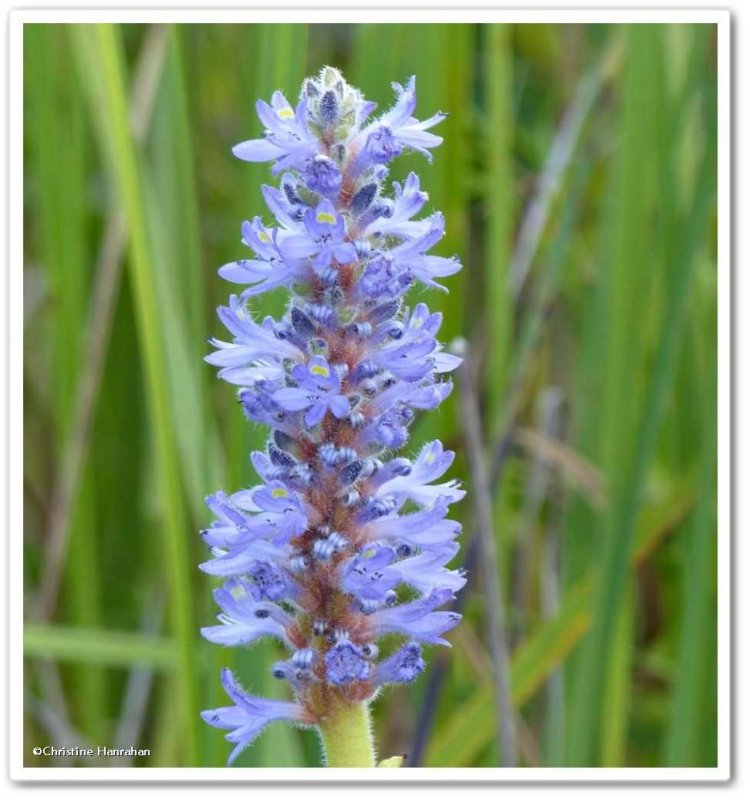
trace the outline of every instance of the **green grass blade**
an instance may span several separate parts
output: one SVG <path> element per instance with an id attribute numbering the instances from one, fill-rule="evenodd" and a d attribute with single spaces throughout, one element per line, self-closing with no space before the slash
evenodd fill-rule
<path id="1" fill-rule="evenodd" d="M 599 722 L 603 669 L 607 659 L 622 588 L 627 549 L 631 540 L 634 520 L 642 493 L 646 469 L 653 452 L 665 397 L 672 375 L 675 352 L 680 338 L 692 268 L 695 258 L 694 243 L 703 222 L 712 192 L 710 172 L 711 156 L 710 151 L 704 161 L 703 173 L 693 206 L 679 237 L 680 246 L 673 263 L 679 266 L 679 278 L 669 295 L 669 306 L 664 316 L 663 332 L 645 405 L 646 411 L 639 429 L 631 469 L 622 492 L 622 499 L 613 515 L 612 528 L 605 552 L 603 574 L 596 604 L 597 616 L 590 643 L 589 658 L 579 678 L 577 706 L 579 710 L 572 723 L 572 728 L 581 737 L 574 741 L 569 763 L 579 765 L 589 763 L 591 745 Z M 591 701 L 592 694 L 597 700 Z"/>
<path id="2" fill-rule="evenodd" d="M 512 701 L 518 709 L 535 695 L 550 674 L 560 665 L 566 662 L 591 626 L 592 604 L 598 576 L 593 571 L 567 590 L 562 600 L 559 613 L 555 618 L 537 626 L 514 653 L 511 665 Z M 491 686 L 487 683 L 476 689 L 444 722 L 430 744 L 425 764 L 429 766 L 470 766 L 493 739 L 495 728 Z M 673 527 L 691 508 L 690 491 L 681 482 L 653 498 L 652 503 L 642 514 L 637 537 L 631 553 L 632 563 L 639 563 L 654 551 Z"/>
<path id="3" fill-rule="evenodd" d="M 519 708 L 529 699 L 556 667 L 576 645 L 589 625 L 590 615 L 588 605 L 590 601 L 592 584 L 591 580 L 584 580 L 567 594 L 557 618 L 539 626 L 513 656 L 511 666 L 511 697 L 514 707 Z M 425 766 L 467 766 L 492 741 L 495 729 L 491 685 L 485 684 L 451 716 L 435 735 L 429 745 L 425 762 Z"/>
<path id="4" fill-rule="evenodd" d="M 668 256 L 669 286 L 666 309 L 658 315 L 656 359 L 649 380 L 643 382 L 645 396 L 640 417 L 635 414 L 639 406 L 638 362 L 636 357 L 645 333 L 633 329 L 633 320 L 648 314 L 649 308 L 643 309 L 642 288 L 646 283 L 632 274 L 648 261 L 644 235 L 648 221 L 648 187 L 638 175 L 656 152 L 653 131 L 649 133 L 643 119 L 644 83 L 653 86 L 653 54 L 661 52 L 659 34 L 652 25 L 629 28 L 622 115 L 623 135 L 616 181 L 610 279 L 610 328 L 604 352 L 602 456 L 610 486 L 611 499 L 602 557 L 603 569 L 596 599 L 594 622 L 579 667 L 570 725 L 568 764 L 589 767 L 594 760 L 594 744 L 600 732 L 605 671 L 622 596 L 626 563 L 645 480 L 645 474 L 654 450 L 666 394 L 672 379 L 675 352 L 680 336 L 695 254 L 695 245 L 711 196 L 711 179 L 705 168 L 691 207 L 677 238 L 678 248 L 671 254 L 660 241 L 656 247 Z"/>
<path id="5" fill-rule="evenodd" d="M 704 418 L 701 428 L 701 466 L 698 483 L 700 489 L 695 513 L 684 529 L 684 557 L 682 569 L 681 606 L 683 610 L 679 626 L 679 643 L 665 749 L 665 765 L 677 767 L 712 766 L 713 748 L 705 748 L 703 740 L 715 739 L 717 685 L 711 671 L 717 657 L 715 641 L 717 617 L 716 592 L 716 529 L 717 443 L 716 340 L 712 335 L 704 345 L 708 356 L 702 391 L 698 395 Z M 716 331 L 715 295 L 711 295 L 710 313 L 699 315 L 692 341 L 698 345 L 708 327 Z M 710 719 L 708 726 L 705 717 Z"/>
<path id="6" fill-rule="evenodd" d="M 711 664 L 716 660 L 716 651 L 711 645 L 712 613 L 715 617 L 715 555 L 712 551 L 715 541 L 715 516 L 713 487 L 715 479 L 716 448 L 710 441 L 715 434 L 715 413 L 706 418 L 706 448 L 701 478 L 706 489 L 701 494 L 695 516 L 687 528 L 687 549 L 683 593 L 684 612 L 681 622 L 679 653 L 672 702 L 672 711 L 667 735 L 665 765 L 674 767 L 711 766 L 702 759 L 701 735 L 703 707 L 715 703 L 716 687 L 711 682 Z M 706 407 L 710 409 L 712 405 L 709 401 Z"/>
<path id="7" fill-rule="evenodd" d="M 487 159 L 484 191 L 487 207 L 484 256 L 485 262 L 485 303 L 492 311 L 492 317 L 486 331 L 487 360 L 484 371 L 485 375 L 486 401 L 489 408 L 500 408 L 505 397 L 513 327 L 514 311 L 509 272 L 512 251 L 515 213 L 513 189 L 513 122 L 511 25 L 490 25 L 485 28 L 485 79 L 487 99 L 487 110 L 483 129 Z M 488 436 L 496 436 L 500 420 L 498 415 L 491 415 L 487 431 Z"/>
<path id="8" fill-rule="evenodd" d="M 170 26 L 167 32 L 166 55 L 162 79 L 154 111 L 153 133 L 149 150 L 149 172 L 158 191 L 159 210 L 162 217 L 162 229 L 168 234 L 171 257 L 179 266 L 180 279 L 172 288 L 175 295 L 175 301 L 184 316 L 187 329 L 186 341 L 193 356 L 205 340 L 206 323 L 210 316 L 205 300 L 207 275 L 203 273 L 200 242 L 201 234 L 195 170 L 202 164 L 194 149 L 185 77 L 184 58 L 180 26 Z"/>
<path id="9" fill-rule="evenodd" d="M 145 368 L 145 388 L 156 458 L 165 564 L 170 593 L 169 603 L 173 630 L 179 644 L 180 669 L 176 675 L 180 685 L 181 736 L 187 765 L 199 763 L 196 749 L 198 717 L 197 680 L 195 665 L 195 631 L 189 575 L 192 570 L 186 538 L 190 534 L 184 515 L 179 472 L 179 454 L 176 444 L 167 379 L 167 357 L 161 326 L 154 272 L 156 268 L 152 255 L 146 223 L 144 197 L 137 156 L 131 136 L 128 117 L 124 67 L 119 30 L 111 24 L 75 27 L 74 40 L 81 58 L 89 69 L 84 70 L 90 82 L 90 97 L 96 101 L 91 110 L 105 136 L 106 155 L 114 189 L 127 219 L 130 252 L 129 267 L 134 289 L 139 341 Z"/>
<path id="10" fill-rule="evenodd" d="M 173 670 L 179 665 L 176 648 L 172 641 L 128 632 L 99 628 L 91 628 L 27 623 L 24 628 L 24 657 L 50 659 L 84 665 L 119 667 L 149 666 L 159 670 Z"/>
<path id="11" fill-rule="evenodd" d="M 632 684 L 632 677 L 631 673 L 633 660 L 635 613 L 635 594 L 632 577 L 624 590 L 612 649 L 607 667 L 600 756 L 599 760 L 602 766 L 615 768 L 627 765 L 626 752 L 630 707 L 630 695 Z"/>
<path id="12" fill-rule="evenodd" d="M 25 130 L 29 141 L 38 210 L 38 229 L 33 230 L 26 247 L 40 262 L 49 287 L 54 333 L 49 339 L 51 347 L 51 385 L 54 438 L 57 446 L 55 480 L 59 482 L 62 459 L 70 440 L 74 401 L 78 395 L 88 308 L 92 255 L 87 244 L 86 202 L 89 136 L 85 123 L 85 109 L 76 79 L 60 67 L 69 59 L 69 43 L 62 30 L 52 25 L 33 24 L 25 27 L 25 52 L 28 86 Z M 96 492 L 90 468 L 81 471 L 65 533 L 68 551 L 64 561 L 63 614 L 76 625 L 99 626 L 102 620 L 101 572 L 96 534 Z M 97 668 L 86 668 L 70 676 L 74 684 L 76 721 L 88 735 L 98 739 L 105 735 L 107 677 Z M 65 129 L 70 137 L 64 157 L 49 146 L 49 130 Z"/>

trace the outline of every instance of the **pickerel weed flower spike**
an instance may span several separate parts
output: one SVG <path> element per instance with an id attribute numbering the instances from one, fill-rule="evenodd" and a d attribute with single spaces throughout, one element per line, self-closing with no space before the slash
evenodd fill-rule
<path id="1" fill-rule="evenodd" d="M 263 484 L 229 495 L 219 492 L 206 499 L 216 519 L 202 534 L 213 555 L 200 569 L 226 580 L 213 594 L 220 610 L 216 624 L 202 628 L 204 638 L 222 645 L 247 645 L 264 636 L 273 637 L 289 652 L 269 670 L 292 687 L 293 702 L 250 696 L 227 669 L 221 681 L 233 705 L 203 712 L 206 723 L 229 731 L 225 738 L 236 745 L 229 762 L 270 722 L 281 720 L 321 729 L 330 765 L 370 765 L 374 756 L 356 743 L 357 736 L 368 738 L 366 707 L 383 685 L 413 682 L 425 668 L 422 644 L 449 644 L 444 637 L 461 616 L 441 609 L 466 582 L 462 573 L 447 567 L 458 551 L 459 524 L 447 518 L 450 506 L 465 494 L 454 480 L 440 481 L 454 459 L 437 441 L 427 444 L 411 459 L 396 454 L 405 446 L 415 412 L 439 406 L 453 388 L 444 375 L 457 367 L 461 359 L 444 352 L 437 339 L 442 317 L 422 303 L 407 308 L 404 296 L 416 282 L 443 289 L 438 281 L 460 270 L 457 259 L 428 254 L 444 233 L 444 220 L 440 212 L 415 220 L 429 199 L 415 173 L 386 190 L 388 163 L 404 151 L 415 150 L 427 156 L 442 140 L 428 130 L 444 118 L 439 112 L 424 122 L 415 118 L 415 80 L 395 85 L 395 106 L 378 118 L 370 120 L 375 108 L 329 66 L 317 78 L 306 80 L 294 109 L 280 91 L 255 106 L 265 129 L 263 137 L 236 145 L 234 155 L 247 161 L 271 161 L 280 187 L 263 186 L 263 195 L 275 222 L 269 226 L 259 217 L 242 224 L 242 240 L 250 256 L 219 268 L 221 277 L 244 288 L 217 311 L 229 334 L 228 341 L 210 340 L 215 349 L 205 360 L 219 368 L 219 377 L 236 386 L 245 417 L 270 429 L 266 451 L 250 456 Z M 250 297 L 285 285 L 292 297 L 283 319 L 255 319 L 248 307 Z"/>

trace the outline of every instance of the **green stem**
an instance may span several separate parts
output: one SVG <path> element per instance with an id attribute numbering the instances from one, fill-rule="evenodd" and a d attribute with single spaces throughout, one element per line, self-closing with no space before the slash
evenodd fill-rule
<path id="1" fill-rule="evenodd" d="M 376 762 L 375 752 L 371 729 L 369 707 L 365 702 L 351 705 L 342 705 L 337 709 L 320 724 L 320 728 L 324 749 L 327 767 L 374 767 Z"/>

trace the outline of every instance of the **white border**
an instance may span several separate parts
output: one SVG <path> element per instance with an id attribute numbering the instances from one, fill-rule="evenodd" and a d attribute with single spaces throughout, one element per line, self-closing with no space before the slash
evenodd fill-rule
<path id="1" fill-rule="evenodd" d="M 323 8 L 272 8 L 248 10 L 210 10 L 175 8 L 129 10 L 117 9 L 23 9 L 9 14 L 9 255 L 9 423 L 22 420 L 22 340 L 18 333 L 23 330 L 23 177 L 22 150 L 23 134 L 22 27 L 25 22 L 144 22 L 233 23 L 274 22 L 531 22 L 576 23 L 590 22 L 711 23 L 718 25 L 719 135 L 718 193 L 719 208 L 718 251 L 719 288 L 718 341 L 719 374 L 718 423 L 719 616 L 718 665 L 720 675 L 717 768 L 541 769 L 433 768 L 373 771 L 273 768 L 254 769 L 198 768 L 40 768 L 23 766 L 23 736 L 9 736 L 9 772 L 11 780 L 29 782 L 246 782 L 325 783 L 358 780 L 404 783 L 432 781 L 553 783 L 568 782 L 717 782 L 730 780 L 730 580 L 731 473 L 730 380 L 731 371 L 730 224 L 730 13 L 723 10 L 560 10 L 491 10 L 477 2 L 465 9 L 439 7 L 440 3 L 412 3 L 409 9 L 387 0 L 377 9 L 354 9 L 333 0 Z M 17 501 L 9 504 L 9 552 L 10 665 L 9 722 L 10 732 L 23 729 L 23 693 L 17 689 L 23 683 L 22 584 L 22 468 L 9 471 L 10 496 Z M 9 424 L 9 450 L 15 464 L 21 464 L 23 451 L 22 424 Z"/>

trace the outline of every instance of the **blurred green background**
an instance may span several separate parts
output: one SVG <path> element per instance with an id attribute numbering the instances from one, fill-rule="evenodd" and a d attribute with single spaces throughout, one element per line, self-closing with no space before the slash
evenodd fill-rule
<path id="1" fill-rule="evenodd" d="M 428 304 L 445 312 L 443 339 L 468 338 L 473 388 L 463 387 L 463 399 L 480 404 L 510 668 L 516 746 L 523 766 L 711 766 L 716 764 L 716 30 L 711 25 L 24 25 L 25 288 L 24 385 L 26 751 L 39 744 L 151 748 L 149 759 L 38 759 L 28 755 L 27 765 L 221 766 L 230 746 L 198 718 L 198 710 L 224 704 L 217 672 L 232 665 L 256 694 L 284 692 L 269 675 L 275 645 L 264 643 L 244 652 L 201 642 L 197 629 L 213 620 L 212 580 L 196 568 L 207 557 L 197 531 L 210 520 L 203 496 L 255 483 L 247 452 L 264 444 L 264 432 L 245 423 L 229 388 L 203 360 L 207 336 L 221 332 L 213 310 L 231 291 L 214 270 L 241 254 L 239 222 L 265 211 L 259 188 L 271 180 L 268 166 L 240 163 L 229 153 L 233 143 L 261 135 L 253 104 L 279 87 L 293 99 L 304 76 L 332 63 L 384 109 L 392 102 L 391 82 L 417 75 L 419 117 L 449 111 L 433 165 L 412 154 L 395 165 L 395 178 L 414 168 L 448 223 L 438 253 L 461 257 L 465 270 L 447 281 L 451 294 L 425 293 Z M 376 729 L 383 756 L 407 752 L 413 765 L 470 767 L 499 765 L 486 596 L 474 546 L 471 574 L 451 652 L 429 651 L 429 671 L 416 686 L 388 691 L 376 704 Z M 456 509 L 464 524 L 464 554 L 477 539 L 472 483 L 457 390 L 445 405 L 416 423 L 412 447 L 437 435 L 459 453 L 452 475 L 466 480 L 470 496 Z M 241 766 L 314 766 L 320 762 L 316 735 L 276 725 L 238 760 Z M 253 300 L 258 316 L 283 310 L 283 295 Z"/>

